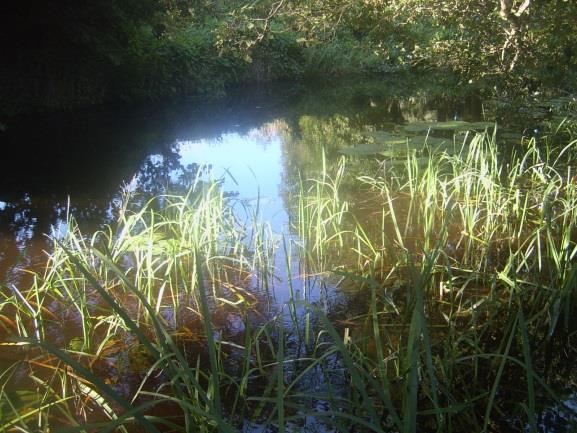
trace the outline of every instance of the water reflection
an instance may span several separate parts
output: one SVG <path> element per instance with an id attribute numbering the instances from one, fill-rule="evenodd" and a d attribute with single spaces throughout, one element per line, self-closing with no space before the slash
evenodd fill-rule
<path id="1" fill-rule="evenodd" d="M 41 265 L 48 243 L 45 235 L 65 228 L 67 215 L 72 213 L 83 229 L 90 230 L 113 221 L 122 186 L 129 185 L 138 191 L 138 200 L 147 200 L 149 196 L 185 191 L 202 167 L 214 178 L 221 179 L 224 191 L 237 197 L 240 203 L 259 204 L 261 214 L 277 232 L 287 232 L 288 212 L 287 193 L 300 177 L 306 178 L 322 165 L 323 147 L 330 164 L 339 159 L 338 149 L 362 139 L 358 131 L 367 126 L 379 130 L 389 130 L 399 124 L 416 120 L 479 119 L 481 115 L 481 101 L 469 88 L 464 95 L 447 95 L 444 86 L 435 81 L 391 80 L 374 83 L 341 83 L 332 86 L 292 87 L 270 87 L 240 91 L 224 102 L 183 102 L 126 109 L 95 110 L 70 114 L 56 114 L 12 124 L 0 136 L 4 144 L 4 169 L 0 174 L 0 282 L 24 284 L 22 269 L 34 269 Z"/>
<path id="2" fill-rule="evenodd" d="M 269 221 L 275 232 L 281 232 L 287 221 L 287 216 L 282 203 L 278 198 L 282 179 L 282 168 L 281 137 L 274 129 L 287 127 L 283 122 L 278 121 L 274 124 L 265 124 L 261 129 L 252 129 L 248 134 L 228 133 L 222 134 L 217 140 L 179 141 L 177 145 L 181 166 L 188 166 L 199 163 L 210 166 L 212 175 L 216 178 L 222 179 L 222 188 L 228 193 L 232 192 L 243 202 L 252 206 L 258 206 L 263 219 Z M 173 178 L 182 177 L 182 172 L 173 172 Z"/>

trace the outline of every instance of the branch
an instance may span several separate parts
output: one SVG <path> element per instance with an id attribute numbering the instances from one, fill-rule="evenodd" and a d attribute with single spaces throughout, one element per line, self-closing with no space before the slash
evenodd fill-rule
<path id="1" fill-rule="evenodd" d="M 272 18 L 277 14 L 283 5 L 285 0 L 280 0 L 277 4 L 273 5 L 273 6 L 270 11 L 268 16 L 264 19 L 264 25 L 262 33 L 258 35 L 257 39 L 260 43 L 268 31 L 269 29 L 269 23 Z"/>
<path id="2" fill-rule="evenodd" d="M 511 14 L 512 4 L 512 0 L 500 0 L 500 11 L 499 13 L 502 19 L 507 20 L 508 20 Z"/>
<path id="3" fill-rule="evenodd" d="M 531 0 L 525 0 L 521 5 L 517 11 L 514 15 L 518 17 L 519 17 L 527 10 L 531 3 Z"/>

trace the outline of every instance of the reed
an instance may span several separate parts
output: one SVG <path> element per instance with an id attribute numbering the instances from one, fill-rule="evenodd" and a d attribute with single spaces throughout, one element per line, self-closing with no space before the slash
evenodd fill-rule
<path id="1" fill-rule="evenodd" d="M 538 431 L 543 405 L 563 404 L 546 375 L 552 349 L 575 331 L 572 321 L 577 299 L 577 185 L 574 180 L 575 144 L 525 142 L 522 149 L 500 150 L 496 134 L 466 135 L 458 153 L 433 153 L 423 165 L 413 151 L 399 164 L 384 164 L 379 176 L 354 176 L 346 171 L 355 162 L 342 159 L 332 168 L 324 157 L 317 176 L 298 182 L 291 210 L 292 232 L 283 234 L 284 264 L 276 262 L 278 239 L 258 215 L 258 208 L 242 208 L 247 218 L 241 221 L 238 202 L 224 195 L 217 183 L 196 179 L 187 194 L 158 196 L 137 207 L 130 192 L 118 210 L 118 223 L 86 237 L 70 218 L 68 233 L 56 238 L 45 270 L 26 291 L 12 286 L 0 303 L 0 323 L 11 338 L 2 340 L 3 349 L 17 351 L 28 364 L 16 360 L 0 375 L 0 430 L 33 431 L 62 428 L 66 431 L 117 431 L 233 432 L 257 426 L 262 430 L 413 432 L 504 431 L 516 422 L 528 431 Z M 352 287 L 356 293 L 343 312 L 295 293 L 293 279 L 310 285 L 315 278 L 335 293 Z M 118 365 L 123 358 L 141 367 L 133 375 L 139 384 L 126 395 L 97 367 L 112 357 Z M 264 308 L 258 297 L 272 291 L 282 265 L 291 299 L 277 310 Z M 78 318 L 76 339 L 66 343 L 51 340 L 49 329 L 69 317 Z M 239 335 L 228 334 L 217 318 L 223 312 L 242 318 L 243 330 Z M 27 367 L 33 385 L 27 394 L 14 392 L 8 384 Z M 346 190 L 366 189 L 370 199 L 360 202 Z M 300 260 L 298 273 L 292 259 Z M 139 360 L 129 354 L 141 351 Z"/>

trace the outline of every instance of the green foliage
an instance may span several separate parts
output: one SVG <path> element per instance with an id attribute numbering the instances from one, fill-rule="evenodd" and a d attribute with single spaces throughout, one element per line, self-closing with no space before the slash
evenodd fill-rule
<path id="1" fill-rule="evenodd" d="M 1 109 L 8 114 L 38 108 L 64 108 L 120 98 L 127 99 L 158 98 L 166 95 L 205 93 L 221 95 L 229 85 L 241 82 L 362 74 L 387 74 L 397 70 L 431 68 L 453 71 L 469 79 L 493 78 L 523 86 L 552 82 L 577 71 L 577 33 L 572 18 L 577 15 L 576 2 L 561 0 L 531 0 L 527 9 L 519 12 L 520 2 L 512 2 L 512 9 L 504 14 L 500 1 L 450 0 L 367 0 L 359 2 L 349 0 L 225 2 L 201 2 L 190 0 L 156 0 L 116 2 L 105 0 L 85 3 L 62 0 L 58 2 L 43 2 L 29 12 L 26 5 L 13 4 L 6 15 L 15 28 L 10 40 L 24 41 L 22 47 L 6 42 L 7 54 L 0 73 L 5 83 L 0 93 L 8 102 Z"/>
<path id="2" fill-rule="evenodd" d="M 480 2 L 476 1 L 438 0 L 425 1 L 409 0 L 403 3 L 400 13 L 417 34 L 428 36 L 415 54 L 422 57 L 423 61 L 435 67 L 447 67 L 473 78 L 488 76 L 505 76 L 513 81 L 524 82 L 531 80 L 541 81 L 554 80 L 575 68 L 575 54 L 573 48 L 577 32 L 569 17 L 575 16 L 577 8 L 574 2 L 559 0 L 553 1 L 531 0 L 527 9 L 521 12 L 518 8 L 522 2 L 512 2 L 511 16 L 506 18 L 500 13 L 501 1 Z"/>
<path id="3" fill-rule="evenodd" d="M 250 57 L 249 76 L 258 81 L 268 81 L 285 78 L 286 79 L 297 79 L 301 77 L 303 73 L 304 63 L 304 56 L 301 47 L 297 41 L 297 35 L 293 33 L 280 32 L 277 34 L 272 34 L 257 45 L 253 51 L 253 55 Z"/>
<path id="4" fill-rule="evenodd" d="M 143 28 L 131 45 L 124 62 L 120 67 L 122 72 L 117 76 L 116 84 L 117 88 L 112 91 L 127 99 L 134 98 L 156 98 L 171 94 L 222 93 L 226 84 L 237 81 L 242 64 L 233 58 L 216 56 L 213 46 L 214 39 L 210 31 L 190 25 L 175 32 L 167 34 L 160 38 L 155 36 L 149 27 Z"/>

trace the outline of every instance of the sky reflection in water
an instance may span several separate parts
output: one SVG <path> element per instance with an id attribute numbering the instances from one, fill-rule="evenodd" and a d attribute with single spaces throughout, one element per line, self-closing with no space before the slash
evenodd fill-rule
<path id="1" fill-rule="evenodd" d="M 265 137 L 257 130 L 253 130 L 247 135 L 241 135 L 237 133 L 227 133 L 215 140 L 178 141 L 177 148 L 182 166 L 187 166 L 191 164 L 203 164 L 212 166 L 211 173 L 214 179 L 223 178 L 222 188 L 226 192 L 234 192 L 238 199 L 249 205 L 256 206 L 258 202 L 262 219 L 269 222 L 275 232 L 284 231 L 288 216 L 279 197 L 283 170 L 281 145 L 283 140 L 277 135 Z"/>

